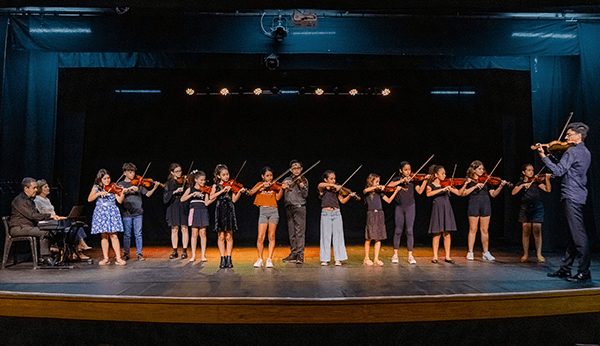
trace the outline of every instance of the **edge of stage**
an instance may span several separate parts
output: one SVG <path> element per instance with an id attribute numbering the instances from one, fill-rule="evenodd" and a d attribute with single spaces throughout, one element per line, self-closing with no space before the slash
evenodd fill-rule
<path id="1" fill-rule="evenodd" d="M 281 259 L 287 255 L 286 248 L 276 248 L 275 255 L 276 264 L 274 269 L 252 268 L 257 250 L 249 248 L 234 249 L 234 270 L 218 270 L 217 249 L 208 250 L 209 262 L 168 261 L 169 248 L 152 248 L 144 251 L 151 255 L 143 263 L 131 259 L 126 267 L 76 264 L 74 269 L 50 270 L 31 270 L 31 263 L 21 263 L 0 273 L 0 316 L 15 318 L 86 320 L 189 324 L 223 324 L 214 316 L 228 315 L 227 324 L 303 324 L 392 323 L 507 319 L 600 313 L 600 290 L 593 281 L 585 285 L 572 284 L 562 280 L 545 277 L 551 269 L 547 264 L 530 263 L 522 265 L 516 252 L 496 251 L 497 263 L 464 260 L 465 250 L 451 250 L 457 264 L 431 264 L 431 249 L 414 249 L 419 263 L 414 267 L 408 264 L 390 265 L 391 249 L 381 249 L 385 267 L 363 267 L 364 248 L 348 247 L 349 259 L 343 267 L 321 267 L 318 262 L 318 247 L 307 248 L 310 260 L 302 266 L 281 264 Z M 554 269 L 560 258 L 556 253 L 546 258 Z M 85 292 L 91 287 L 97 287 L 91 294 Z M 95 250 L 92 256 L 99 258 L 99 251 Z M 420 291 L 410 291 L 418 285 Z"/>

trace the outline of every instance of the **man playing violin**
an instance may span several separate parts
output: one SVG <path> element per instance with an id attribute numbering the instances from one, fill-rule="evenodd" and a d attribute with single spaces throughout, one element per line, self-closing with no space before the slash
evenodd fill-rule
<path id="1" fill-rule="evenodd" d="M 36 179 L 27 177 L 22 180 L 21 184 L 23 188 L 23 192 L 18 195 L 11 203 L 12 210 L 9 222 L 11 236 L 33 236 L 39 239 L 40 253 L 42 257 L 42 263 L 49 266 L 54 265 L 54 261 L 51 257 L 50 246 L 49 231 L 40 230 L 37 226 L 38 221 L 53 219 L 56 220 L 62 218 L 56 215 L 46 214 L 40 213 L 36 208 L 33 199 L 36 195 L 38 187 Z"/>
<path id="2" fill-rule="evenodd" d="M 122 168 L 125 179 L 120 184 L 124 189 L 123 211 L 122 216 L 124 228 L 123 241 L 123 247 L 124 249 L 123 260 L 130 260 L 131 232 L 133 228 L 135 238 L 137 257 L 140 262 L 144 260 L 142 249 L 143 245 L 142 234 L 143 215 L 142 200 L 142 195 L 150 197 L 161 183 L 154 181 L 154 186 L 149 190 L 142 185 L 132 185 L 132 180 L 134 179 L 137 168 L 133 163 L 125 163 Z"/>
<path id="3" fill-rule="evenodd" d="M 570 240 L 559 271 L 547 274 L 551 277 L 567 278 L 570 282 L 584 282 L 592 279 L 589 268 L 590 264 L 590 254 L 587 234 L 584 225 L 583 210 L 587 197 L 587 191 L 586 187 L 587 179 L 586 174 L 591 162 L 591 155 L 584 143 L 589 127 L 582 122 L 573 122 L 567 127 L 566 138 L 567 143 L 573 144 L 563 155 L 558 164 L 553 163 L 545 153 L 541 145 L 537 145 L 537 150 L 545 165 L 553 172 L 554 176 L 564 176 L 561 185 L 561 208 L 566 218 L 570 233 Z M 577 257 L 579 262 L 578 273 L 571 277 L 571 267 Z"/>
<path id="4" fill-rule="evenodd" d="M 306 199 L 308 195 L 308 181 L 305 176 L 298 178 L 301 174 L 303 169 L 302 163 L 295 159 L 290 162 L 291 176 L 284 179 L 283 183 L 284 193 L 284 197 L 290 242 L 290 253 L 287 257 L 283 259 L 283 262 L 300 264 L 304 263 L 305 236 L 306 224 Z"/>

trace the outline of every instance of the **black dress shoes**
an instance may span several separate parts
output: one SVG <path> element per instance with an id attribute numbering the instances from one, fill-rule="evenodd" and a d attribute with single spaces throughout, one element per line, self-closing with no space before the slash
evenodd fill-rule
<path id="1" fill-rule="evenodd" d="M 567 278 L 567 281 L 572 282 L 583 282 L 590 281 L 591 279 L 591 274 L 585 274 L 580 272 L 575 275 L 571 277 Z"/>
<path id="2" fill-rule="evenodd" d="M 566 278 L 571 276 L 571 273 L 562 269 L 557 270 L 559 271 L 548 273 L 547 276 L 549 277 Z"/>
<path id="3" fill-rule="evenodd" d="M 291 254 L 281 260 L 285 263 L 293 263 L 297 261 L 297 256 L 296 258 L 295 254 Z"/>

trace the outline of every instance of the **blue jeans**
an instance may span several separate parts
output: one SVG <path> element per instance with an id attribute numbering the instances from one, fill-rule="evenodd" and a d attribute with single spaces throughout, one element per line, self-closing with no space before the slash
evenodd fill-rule
<path id="1" fill-rule="evenodd" d="M 132 217 L 122 217 L 124 227 L 123 244 L 125 254 L 129 254 L 130 250 L 131 242 L 131 231 L 133 226 L 136 244 L 136 251 L 138 255 L 142 255 L 142 227 L 143 215 Z"/>
<path id="2" fill-rule="evenodd" d="M 342 217 L 340 210 L 338 209 L 330 211 L 328 210 L 322 209 L 321 216 L 320 241 L 320 262 L 330 262 L 332 241 L 333 240 L 334 259 L 338 261 L 348 260 L 344 239 L 344 235 Z"/>

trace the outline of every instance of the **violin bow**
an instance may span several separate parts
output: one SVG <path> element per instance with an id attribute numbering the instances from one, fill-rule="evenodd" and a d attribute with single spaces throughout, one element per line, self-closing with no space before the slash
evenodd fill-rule
<path id="1" fill-rule="evenodd" d="M 232 180 L 236 181 L 244 167 L 247 161 L 248 160 L 245 160 L 240 168 L 237 173 L 234 179 Z"/>
<path id="2" fill-rule="evenodd" d="M 502 158 L 500 158 L 500 159 L 495 166 L 492 171 L 488 174 L 487 178 L 484 183 L 484 185 L 486 184 L 499 164 L 502 160 Z M 480 189 L 481 191 L 481 188 Z"/>
<path id="3" fill-rule="evenodd" d="M 559 142 L 563 136 L 564 133 L 568 126 L 573 115 L 573 112 L 571 112 L 569 117 L 558 139 Z"/>
<path id="4" fill-rule="evenodd" d="M 431 156 L 419 169 L 410 177 L 409 182 L 412 181 L 412 180 L 418 173 L 419 172 L 424 168 L 429 161 L 433 158 L 435 154 L 432 154 Z"/>
<path id="5" fill-rule="evenodd" d="M 388 185 L 391 181 L 393 177 L 394 177 L 397 172 L 395 171 L 390 177 L 387 181 L 385 185 L 384 184 L 384 188 L 388 186 Z"/>
<path id="6" fill-rule="evenodd" d="M 292 168 L 289 168 L 281 174 L 276 178 L 273 181 L 274 184 L 276 182 L 288 173 L 291 169 Z"/>
<path id="7" fill-rule="evenodd" d="M 359 170 L 362 168 L 362 165 L 360 165 L 346 180 L 341 186 L 342 187 L 355 175 L 358 171 Z"/>
<path id="8" fill-rule="evenodd" d="M 292 181 L 294 183 L 299 179 L 302 177 L 312 169 L 318 165 L 321 161 L 322 160 L 319 160 L 316 162 L 301 174 Z"/>
<path id="9" fill-rule="evenodd" d="M 123 173 L 115 183 L 116 185 L 124 176 L 124 175 Z"/>
<path id="10" fill-rule="evenodd" d="M 138 185 L 141 185 L 144 178 L 151 164 L 151 162 L 149 162 L 139 182 L 138 181 Z"/>
<path id="11" fill-rule="evenodd" d="M 188 178 L 194 163 L 194 161 L 192 161 L 190 166 L 186 175 L 186 178 L 184 181 L 183 186 L 182 186 L 185 191 L 185 186 L 188 179 L 187 178 Z"/>

